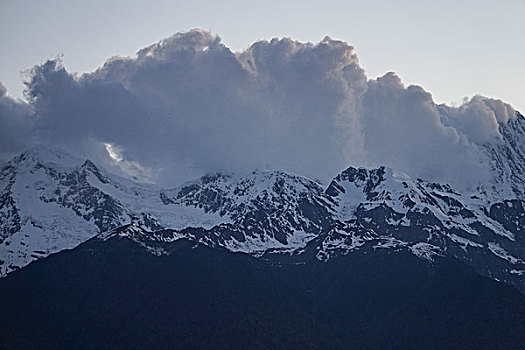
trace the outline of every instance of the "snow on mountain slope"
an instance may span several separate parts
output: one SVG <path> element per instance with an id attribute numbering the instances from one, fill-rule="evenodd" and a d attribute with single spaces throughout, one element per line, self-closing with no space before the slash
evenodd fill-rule
<path id="1" fill-rule="evenodd" d="M 226 246 L 233 251 L 254 252 L 271 248 L 301 245 L 321 232 L 331 221 L 330 208 L 330 198 L 324 195 L 322 187 L 307 179 L 280 172 L 255 171 L 245 176 L 219 173 L 205 176 L 175 189 L 164 190 L 154 186 L 141 184 L 118 178 L 107 183 L 98 183 L 96 178 L 89 179 L 90 183 L 118 200 L 131 212 L 131 216 L 143 219 L 132 221 L 152 229 L 167 228 L 185 232 L 189 235 L 198 236 L 203 240 Z"/>
<path id="2" fill-rule="evenodd" d="M 484 188 L 482 191 L 494 201 L 499 201 L 516 197 L 525 198 L 525 117 L 519 113 L 516 113 L 516 117 L 511 119 L 505 125 L 499 124 L 499 130 L 502 137 L 501 142 L 495 142 L 487 144 L 483 146 L 484 152 L 487 156 L 493 176 L 493 181 Z"/>
<path id="3" fill-rule="evenodd" d="M 234 252 L 241 251 L 257 256 L 280 253 L 309 256 L 325 261 L 356 251 L 405 250 L 426 261 L 449 255 L 464 261 L 481 274 L 513 285 L 525 292 L 525 271 L 524 238 L 516 221 L 525 219 L 524 202 L 517 199 L 492 204 L 475 195 L 463 195 L 453 190 L 450 186 L 410 179 L 406 176 L 382 167 L 377 169 L 349 168 L 336 177 L 323 194 L 317 184 L 301 178 L 295 181 L 283 181 L 291 175 L 280 173 L 253 172 L 250 177 L 235 179 L 229 175 L 209 176 L 174 191 L 165 191 L 164 201 L 170 205 L 202 206 L 205 211 L 220 212 L 233 221 L 208 228 L 196 227 L 157 230 L 145 228 L 137 224 L 114 230 L 102 235 L 102 239 L 116 235 L 129 238 L 156 255 L 170 254 L 169 244 L 183 237 L 213 247 L 222 247 Z M 282 182 L 286 184 L 278 190 L 274 185 Z"/>
<path id="4" fill-rule="evenodd" d="M 524 201 L 517 199 L 494 203 L 483 197 L 484 193 L 472 194 L 462 194 L 455 191 L 450 186 L 411 179 L 383 167 L 377 169 L 349 168 L 336 177 L 328 187 L 326 193 L 335 199 L 337 216 L 344 224 L 333 227 L 321 241 L 318 256 L 323 259 L 361 247 L 366 245 L 374 249 L 383 248 L 407 248 L 420 257 L 432 260 L 433 255 L 441 255 L 448 254 L 467 262 L 482 274 L 517 285 L 523 290 L 525 286 L 525 281 L 521 278 L 516 278 L 512 270 L 521 271 L 525 269 L 525 238 L 521 232 L 521 223 L 525 221 Z"/>
<path id="5" fill-rule="evenodd" d="M 195 232 L 218 228 L 214 233 L 206 234 L 208 240 L 227 244 L 232 250 L 252 252 L 270 247 L 283 247 L 292 244 L 302 244 L 317 235 L 330 220 L 329 205 L 322 189 L 312 181 L 300 177 L 277 172 L 254 172 L 244 177 L 220 174 L 204 177 L 180 188 L 165 190 L 155 185 L 139 183 L 116 176 L 98 168 L 90 161 L 81 161 L 58 151 L 33 149 L 12 160 L 2 171 L 0 179 L 0 274 L 4 275 L 37 259 L 58 251 L 72 248 L 95 235 L 131 223 L 153 230 L 165 228 L 180 230 L 191 228 Z"/>
<path id="6" fill-rule="evenodd" d="M 85 180 L 90 164 L 79 161 L 67 155 L 47 150 L 31 150 L 14 159 L 3 168 L 0 177 L 0 229 L 1 233 L 0 242 L 0 274 L 4 274 L 26 265 L 31 261 L 60 250 L 72 248 L 103 230 L 118 227 L 124 222 L 124 209 L 110 197 L 90 186 Z"/>
<path id="7" fill-rule="evenodd" d="M 355 217 L 372 222 L 373 217 L 366 217 L 375 212 L 390 212 L 382 224 L 394 226 L 403 226 L 408 227 L 421 224 L 424 216 L 430 215 L 433 221 L 428 222 L 429 227 L 439 225 L 448 230 L 459 231 L 468 236 L 479 236 L 479 231 L 472 227 L 473 223 L 479 222 L 495 233 L 514 241 L 514 234 L 506 229 L 498 222 L 489 217 L 486 206 L 487 202 L 475 195 L 463 195 L 453 190 L 450 186 L 418 180 L 412 180 L 406 175 L 397 173 L 387 168 L 381 167 L 377 169 L 349 168 L 336 177 L 325 191 L 335 198 L 339 206 L 339 216 L 343 221 Z M 349 212 L 348 208 L 354 209 Z M 374 221 L 376 225 L 380 222 Z"/>
<path id="8" fill-rule="evenodd" d="M 186 206 L 202 207 L 205 211 L 228 216 L 232 222 L 220 225 L 221 237 L 217 238 L 231 250 L 250 252 L 279 247 L 292 247 L 303 244 L 324 230 L 331 223 L 331 199 L 323 194 L 323 189 L 313 181 L 301 177 L 279 172 L 255 171 L 242 178 L 231 175 L 218 174 L 201 178 L 200 182 L 185 186 L 164 196 L 165 202 Z M 226 234 L 228 239 L 223 240 Z"/>

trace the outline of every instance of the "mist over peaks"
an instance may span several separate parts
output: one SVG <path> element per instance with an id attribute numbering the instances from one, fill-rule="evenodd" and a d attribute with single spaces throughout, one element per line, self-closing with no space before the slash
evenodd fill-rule
<path id="1" fill-rule="evenodd" d="M 0 84 L 0 157 L 4 159 L 31 146 L 51 144 L 106 165 L 113 170 L 137 178 L 172 185 L 217 169 L 241 172 L 257 168 L 286 170 L 326 182 L 348 165 L 363 166 L 385 165 L 416 177 L 446 182 L 468 188 L 488 180 L 489 170 L 481 145 L 501 142 L 500 127 L 517 116 L 512 107 L 499 100 L 476 96 L 457 107 L 435 104 L 430 93 L 418 86 L 405 86 L 394 72 L 375 79 L 368 79 L 350 44 L 327 37 L 315 44 L 298 42 L 288 38 L 256 42 L 242 52 L 233 52 L 222 43 L 220 37 L 206 31 L 196 29 L 174 35 L 139 51 L 135 57 L 112 57 L 94 72 L 81 75 L 66 71 L 58 58 L 34 67 L 26 84 L 26 101 L 15 100 L 6 95 L 6 89 Z"/>

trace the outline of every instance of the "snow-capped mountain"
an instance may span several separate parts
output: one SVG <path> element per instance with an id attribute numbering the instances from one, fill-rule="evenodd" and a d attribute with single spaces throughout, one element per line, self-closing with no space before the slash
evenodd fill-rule
<path id="1" fill-rule="evenodd" d="M 98 237 L 105 240 L 116 236 L 130 239 L 157 255 L 170 255 L 170 243 L 183 237 L 210 246 L 220 246 L 232 251 L 243 251 L 258 256 L 265 252 L 265 256 L 279 254 L 294 255 L 299 261 L 314 258 L 323 262 L 354 252 L 384 250 L 398 251 L 405 250 L 430 263 L 440 257 L 451 256 L 471 265 L 478 273 L 511 284 L 524 291 L 525 256 L 523 255 L 525 239 L 521 233 L 525 212 L 524 202 L 517 199 L 487 205 L 481 198 L 474 196 L 465 196 L 454 191 L 450 186 L 411 179 L 385 168 L 369 169 L 350 167 L 334 179 L 323 194 L 317 193 L 318 206 L 314 212 L 323 214 L 309 216 L 310 228 L 309 235 L 290 234 L 290 240 L 275 244 L 271 230 L 256 229 L 242 220 L 236 224 L 223 224 L 207 229 L 190 227 L 180 230 L 153 230 L 133 224 L 109 231 Z M 262 222 L 269 221 L 271 216 L 262 217 Z M 287 224 L 297 223 L 299 219 L 295 218 Z M 258 215 L 262 215 L 267 211 L 261 210 Z M 252 232 L 259 232 L 258 236 Z"/>
<path id="2" fill-rule="evenodd" d="M 175 189 L 167 189 L 122 178 L 105 171 L 88 160 L 80 160 L 58 151 L 34 149 L 15 158 L 3 168 L 0 177 L 0 273 L 4 275 L 50 254 L 71 248 L 96 236 L 102 240 L 118 237 L 136 242 L 155 255 L 170 255 L 170 244 L 182 238 L 212 247 L 221 247 L 233 252 L 245 252 L 257 257 L 284 254 L 300 260 L 310 258 L 325 261 L 356 252 L 393 251 L 405 250 L 428 262 L 447 256 L 456 258 L 471 266 L 480 274 L 511 284 L 525 293 L 525 175 L 525 119 L 519 113 L 516 118 L 500 128 L 503 139 L 495 144 L 483 146 L 487 163 L 491 165 L 493 178 L 491 182 L 467 193 L 448 185 L 417 179 L 384 167 L 370 169 L 350 167 L 342 172 L 324 189 L 317 183 L 302 177 L 281 172 L 255 171 L 243 176 L 221 173 L 208 175 Z"/>
<path id="3" fill-rule="evenodd" d="M 524 202 L 517 199 L 491 203 L 475 195 L 463 195 L 453 190 L 450 186 L 411 179 L 384 168 L 370 170 L 349 168 L 333 180 L 326 192 L 333 197 L 337 204 L 339 218 L 343 225 L 334 228 L 323 238 L 318 256 L 325 259 L 335 254 L 359 248 L 367 244 L 375 249 L 391 248 L 408 249 L 418 256 L 430 260 L 437 256 L 451 255 L 466 262 L 484 275 L 515 284 L 523 290 L 525 285 L 522 276 L 525 266 L 523 252 L 525 238 L 521 232 L 522 223 L 525 217 Z"/>
<path id="4" fill-rule="evenodd" d="M 256 171 L 244 177 L 221 174 L 207 176 L 179 188 L 166 190 L 154 185 L 139 183 L 116 176 L 99 169 L 89 160 L 83 162 L 56 150 L 38 150 L 34 149 L 15 158 L 4 167 L 1 174 L 0 271 L 2 275 L 26 265 L 32 261 L 64 249 L 70 249 L 96 235 L 132 223 L 151 231 L 166 228 L 178 230 L 191 229 L 194 235 L 199 235 L 198 231 L 202 231 L 202 239 L 226 246 L 233 251 L 261 252 L 269 248 L 298 247 L 324 230 L 331 222 L 331 202 L 317 183 L 304 178 L 283 173 Z"/>
<path id="5" fill-rule="evenodd" d="M 489 143 L 482 146 L 484 153 L 487 157 L 493 178 L 490 184 L 483 188 L 482 192 L 492 195 L 495 200 L 500 200 L 503 198 L 510 198 L 514 197 L 525 198 L 525 117 L 518 112 L 515 118 L 511 118 L 505 125 L 500 124 L 499 129 L 502 139 L 498 142 Z"/>

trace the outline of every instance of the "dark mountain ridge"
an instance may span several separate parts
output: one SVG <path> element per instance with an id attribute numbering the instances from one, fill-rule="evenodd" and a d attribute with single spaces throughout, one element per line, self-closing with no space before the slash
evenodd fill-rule
<path id="1" fill-rule="evenodd" d="M 370 258 L 371 252 L 364 250 L 324 262 L 312 255 L 299 261 L 294 256 L 279 254 L 256 258 L 244 253 L 233 253 L 223 248 L 213 248 L 185 239 L 163 244 L 169 253 L 157 257 L 126 236 L 116 234 L 103 240 L 94 238 L 72 250 L 62 252 L 36 262 L 0 281 L 0 347 L 7 349 L 82 349 L 103 348 L 126 349 L 228 348 L 272 349 L 307 348 L 313 349 L 388 348 L 414 349 L 419 348 L 509 349 L 524 348 L 525 341 L 525 297 L 510 286 L 482 277 L 457 259 L 445 257 L 432 262 L 419 259 L 407 251 L 379 250 Z"/>

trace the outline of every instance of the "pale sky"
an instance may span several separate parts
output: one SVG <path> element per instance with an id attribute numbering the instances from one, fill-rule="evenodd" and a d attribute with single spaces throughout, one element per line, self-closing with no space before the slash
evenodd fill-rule
<path id="1" fill-rule="evenodd" d="M 464 97 L 479 94 L 504 100 L 523 112 L 525 108 L 525 41 L 523 37 L 525 18 L 525 0 L 486 1 L 460 0 L 425 1 L 341 1 L 327 0 L 311 5 L 304 1 L 260 1 L 254 2 L 234 0 L 218 1 L 140 1 L 0 0 L 0 49 L 1 55 L 0 80 L 7 88 L 11 96 L 22 97 L 23 83 L 23 71 L 50 58 L 61 55 L 68 70 L 81 73 L 92 71 L 113 55 L 133 56 L 136 51 L 174 33 L 198 27 L 220 35 L 224 43 L 233 50 L 242 50 L 256 40 L 275 37 L 289 37 L 302 41 L 318 42 L 326 35 L 343 40 L 354 46 L 368 77 L 372 78 L 394 70 L 406 84 L 418 84 L 431 92 L 436 102 L 458 103 Z"/>

